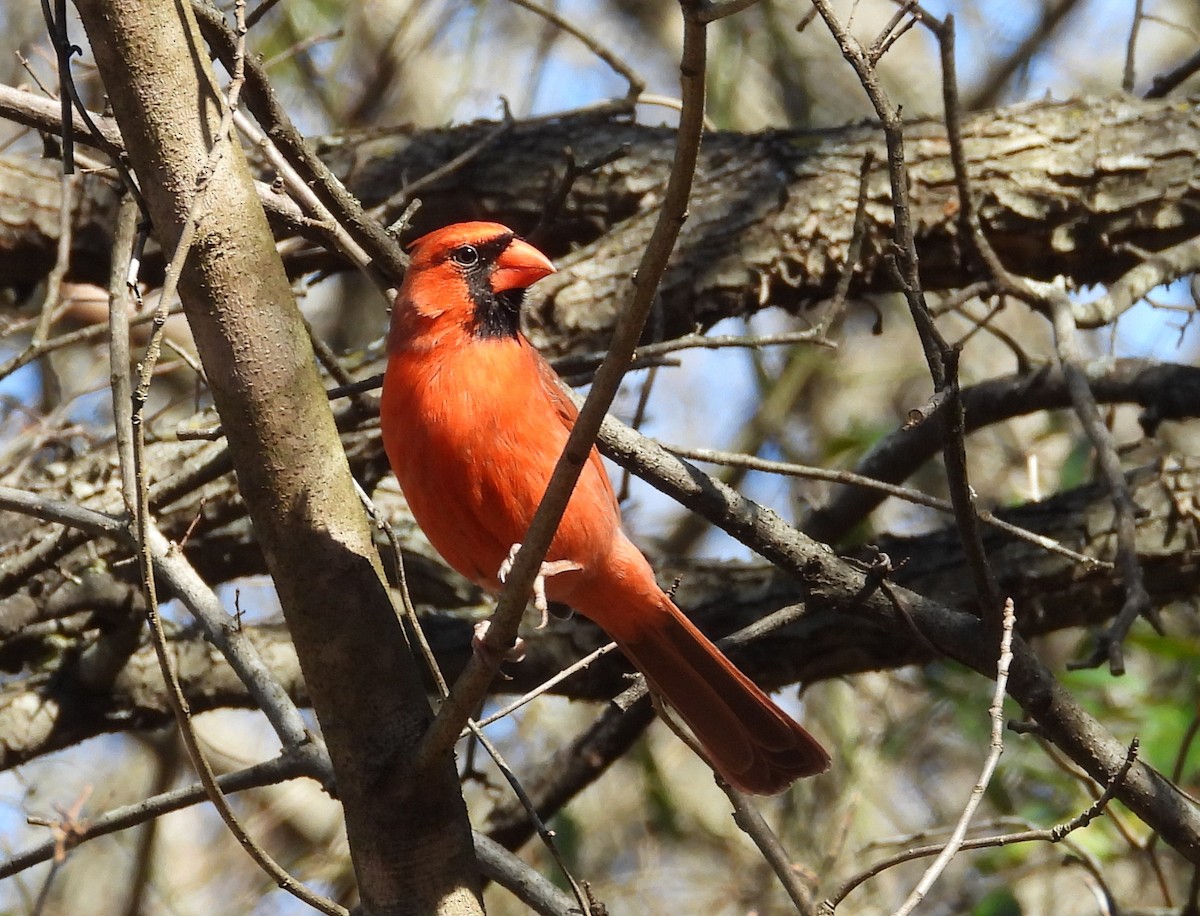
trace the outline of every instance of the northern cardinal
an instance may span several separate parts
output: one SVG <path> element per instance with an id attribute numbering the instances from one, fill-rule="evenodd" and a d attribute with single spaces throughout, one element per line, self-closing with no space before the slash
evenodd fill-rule
<path id="1" fill-rule="evenodd" d="M 525 534 L 577 415 L 553 370 L 517 328 L 525 288 L 556 270 L 543 254 L 499 223 L 469 222 L 450 226 L 424 236 L 411 245 L 411 261 L 392 314 L 381 406 L 382 435 L 388 458 L 413 514 L 435 548 L 453 568 L 487 590 L 499 591 L 501 567 Z M 577 610 L 604 629 L 694 732 L 718 772 L 734 787 L 757 794 L 779 793 L 798 777 L 820 774 L 830 766 L 826 750 L 747 678 L 684 616 L 658 585 L 649 563 L 623 533 L 615 495 L 596 449 L 592 449 L 542 567 L 546 596 Z"/>

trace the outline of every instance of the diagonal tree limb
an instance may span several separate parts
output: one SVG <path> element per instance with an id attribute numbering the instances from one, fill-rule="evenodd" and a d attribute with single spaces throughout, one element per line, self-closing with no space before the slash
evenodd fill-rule
<path id="1" fill-rule="evenodd" d="M 922 635 L 948 656 L 990 678 L 994 674 L 995 660 L 984 623 L 970 614 L 957 611 L 900 588 L 889 589 L 902 611 L 869 582 L 865 573 L 833 555 L 827 548 L 783 522 L 774 512 L 713 481 L 692 466 L 647 443 L 636 433 L 611 419 L 605 423 L 607 452 L 620 464 L 628 464 L 656 487 L 716 524 L 806 585 L 809 609 L 821 608 L 833 599 L 843 608 L 850 595 L 849 612 L 868 620 L 887 620 L 901 633 L 907 616 Z M 1125 759 L 1125 748 L 1066 691 L 1024 641 L 1018 637 L 1013 644 L 1014 661 L 1008 691 L 1034 719 L 1044 734 L 1096 780 L 1107 784 Z M 1146 764 L 1138 762 L 1117 792 L 1117 797 L 1147 823 L 1162 833 L 1164 840 L 1192 863 L 1200 864 L 1200 813 L 1167 779 Z"/>

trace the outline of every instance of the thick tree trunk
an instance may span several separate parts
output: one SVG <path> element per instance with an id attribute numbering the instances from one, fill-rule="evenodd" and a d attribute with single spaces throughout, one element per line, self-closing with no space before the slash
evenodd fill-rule
<path id="1" fill-rule="evenodd" d="M 471 837 L 452 759 L 434 769 L 429 783 L 407 786 L 399 777 L 402 762 L 427 723 L 429 708 L 388 599 L 379 562 L 315 368 L 312 351 L 239 146 L 217 137 L 224 103 L 188 5 L 116 0 L 82 0 L 78 5 L 162 247 L 173 251 L 193 208 L 199 223 L 179 288 L 226 434 L 238 480 L 290 628 L 334 766 L 364 908 L 370 914 L 477 913 L 481 908 Z M 224 145 L 198 207 L 197 188 L 215 142 Z"/>

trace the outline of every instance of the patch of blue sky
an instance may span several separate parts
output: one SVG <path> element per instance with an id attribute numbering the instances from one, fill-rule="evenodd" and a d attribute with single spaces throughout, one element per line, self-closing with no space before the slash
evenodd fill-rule
<path id="1" fill-rule="evenodd" d="M 566 111 L 588 104 L 623 97 L 628 89 L 625 82 L 607 67 L 597 66 L 595 59 L 572 53 L 551 53 L 543 65 L 543 71 L 536 85 L 534 95 L 530 105 L 530 114 L 537 115 Z"/>
<path id="2" fill-rule="evenodd" d="M 15 406 L 36 409 L 44 381 L 42 364 L 39 360 L 24 366 L 0 381 L 0 416 L 9 414 Z M 105 388 L 76 395 L 65 408 L 64 417 L 67 421 L 94 428 L 98 424 L 111 425 L 111 396 L 106 386 Z M 21 352 L 17 348 L 0 349 L 0 362 L 6 361 Z"/>
<path id="3" fill-rule="evenodd" d="M 251 912 L 251 916 L 299 916 L 299 914 L 312 914 L 314 910 L 287 891 L 279 888 L 272 888 L 258 898 Z M 331 881 L 325 880 L 306 881 L 306 886 L 310 891 L 333 900 L 341 889 Z"/>
<path id="4" fill-rule="evenodd" d="M 32 813 L 25 808 L 27 788 L 20 770 L 11 770 L 0 774 L 0 843 L 11 850 L 16 844 L 16 839 L 29 831 L 27 817 Z M 6 905 L 0 896 L 0 908 Z"/>
<path id="5" fill-rule="evenodd" d="M 127 759 L 129 737 L 122 734 L 104 734 L 0 774 L 0 846 L 6 856 L 32 848 L 51 836 L 47 828 L 29 824 L 26 818 L 34 816 L 53 820 L 59 818 L 59 809 L 69 809 L 85 791 L 90 792 L 84 811 L 84 816 L 94 816 L 115 806 L 124 795 L 118 783 L 106 770 L 106 764 Z M 13 881 L 0 882 L 0 912 L 21 912 L 23 902 Z M 20 873 L 26 887 L 39 888 L 47 866 L 41 865 Z"/>
<path id="6" fill-rule="evenodd" d="M 795 478 L 778 474 L 749 471 L 737 488 L 742 495 L 776 512 L 785 522 L 794 523 L 796 519 L 793 491 L 796 484 Z M 718 529 L 713 528 L 703 541 L 703 552 L 707 555 L 725 559 L 735 559 L 749 561 L 762 559 L 745 545 Z M 771 460 L 789 460 L 787 456 L 765 443 L 759 451 L 759 456 Z"/>
<path id="7" fill-rule="evenodd" d="M 66 407 L 65 416 L 70 421 L 95 430 L 100 436 L 112 436 L 112 396 L 109 389 L 98 390 L 82 393 L 74 397 Z"/>
<path id="8" fill-rule="evenodd" d="M 750 351 L 740 348 L 683 350 L 671 355 L 681 365 L 660 369 L 641 432 L 666 443 L 686 448 L 730 449 L 756 407 L 758 395 Z M 627 528 L 645 545 L 668 533 L 682 511 L 675 501 L 634 477 L 630 487 L 630 497 L 623 506 Z M 750 474 L 739 490 L 788 516 L 788 482 L 774 475 Z M 719 558 L 745 558 L 750 556 L 748 549 L 723 533 L 719 532 L 705 538 L 702 553 Z M 631 375 L 613 411 L 625 421 L 630 419 L 646 375 L 641 372 Z M 742 319 L 726 319 L 709 330 L 710 336 L 767 333 L 761 320 L 748 326 Z M 608 465 L 615 484 L 619 487 L 622 470 Z M 769 351 L 762 358 L 776 362 L 781 356 Z M 707 472 L 716 472 L 712 465 L 702 465 Z M 764 315 L 768 327 L 776 322 Z"/>
<path id="9" fill-rule="evenodd" d="M 1086 52 L 1087 60 L 1093 62 L 1099 58 L 1122 59 L 1130 28 L 1133 4 L 1124 0 L 1084 0 L 1068 15 L 1069 19 L 1088 25 L 1087 43 L 1080 44 L 1079 33 L 1065 24 L 1059 24 L 1056 36 L 1011 79 L 1003 100 L 1009 102 L 1040 98 L 1048 93 L 1058 97 L 1077 92 L 1080 69 L 1073 65 L 1079 59 L 1073 48 Z M 966 92 L 997 63 L 1018 49 L 1045 14 L 1047 0 L 1004 0 L 1000 2 L 982 2 L 978 0 L 932 0 L 925 5 L 934 16 L 955 15 L 958 26 L 956 30 L 957 63 L 960 83 Z M 1113 75 L 1112 90 L 1119 88 L 1120 73 L 1118 69 Z"/>
<path id="10" fill-rule="evenodd" d="M 628 88 L 626 81 L 577 39 L 567 34 L 558 35 L 547 51 L 537 43 L 529 44 L 527 60 L 511 61 L 512 47 L 504 47 L 503 70 L 488 62 L 489 46 L 484 33 L 505 34 L 498 20 L 534 16 L 528 12 L 504 3 L 470 3 L 455 7 L 436 38 L 449 53 L 471 54 L 477 62 L 471 90 L 461 95 L 451 115 L 458 121 L 497 117 L 496 100 L 499 93 L 508 95 L 517 116 L 544 116 L 624 97 Z M 555 11 L 572 23 L 587 23 L 589 34 L 627 64 L 647 83 L 647 92 L 671 95 L 678 95 L 678 61 L 633 29 L 629 29 L 620 15 L 612 15 L 587 0 L 566 0 L 555 5 Z M 504 75 L 512 77 L 506 84 L 499 81 Z"/>
<path id="11" fill-rule="evenodd" d="M 239 617 L 243 625 L 253 625 L 282 622 L 282 613 L 277 593 L 269 577 L 264 575 L 249 577 L 218 585 L 215 591 L 227 613 L 232 617 Z"/>
<path id="12" fill-rule="evenodd" d="M 1175 362 L 1193 362 L 1197 349 L 1197 329 L 1191 314 L 1181 310 L 1195 307 L 1190 291 L 1188 278 L 1155 289 L 1150 295 L 1154 302 L 1164 308 L 1157 308 L 1144 299 L 1119 318 L 1112 354 L 1116 357 L 1133 357 Z M 1110 334 L 1110 329 L 1102 329 L 1095 333 L 1102 338 Z"/>
<path id="13" fill-rule="evenodd" d="M 988 73 L 995 61 L 1015 51 L 1038 21 L 1045 4 L 1040 0 L 1005 0 L 997 3 L 977 2 L 963 2 L 959 0 L 932 0 L 924 4 L 932 15 L 941 18 L 953 13 L 956 20 L 955 44 L 957 53 L 956 62 L 961 85 L 967 87 Z"/>
<path id="14" fill-rule="evenodd" d="M 42 384 L 40 367 L 35 363 L 30 363 L 0 380 L 0 398 L 7 402 L 14 401 L 22 405 L 30 406 L 36 402 Z M 18 354 L 19 350 L 12 348 L 1 348 L 0 353 L 0 363 L 6 362 Z"/>

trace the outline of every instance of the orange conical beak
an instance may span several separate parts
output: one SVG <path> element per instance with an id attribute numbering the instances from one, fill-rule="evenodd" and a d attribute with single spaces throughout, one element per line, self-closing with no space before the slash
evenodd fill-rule
<path id="1" fill-rule="evenodd" d="M 514 238 L 508 246 L 499 256 L 491 276 L 492 289 L 497 293 L 515 289 L 524 289 L 546 276 L 555 272 L 555 268 L 548 258 L 532 245 L 518 238 Z"/>

